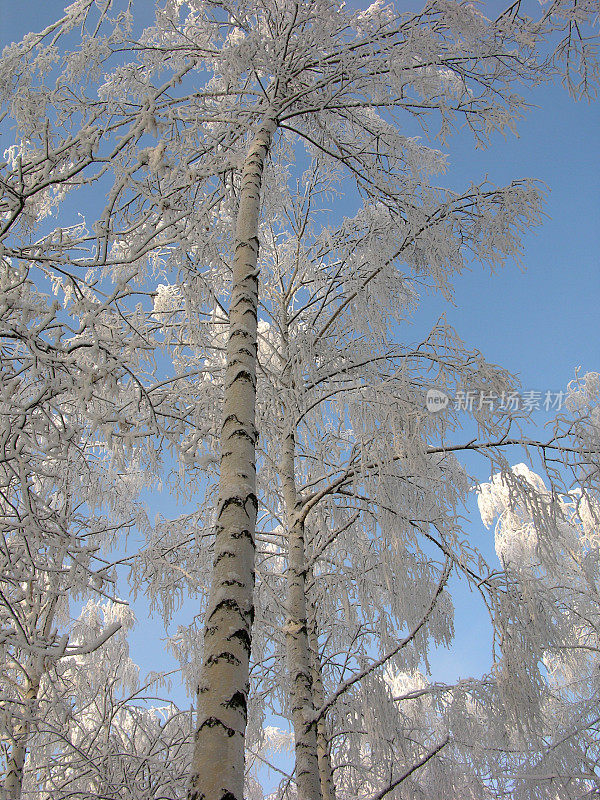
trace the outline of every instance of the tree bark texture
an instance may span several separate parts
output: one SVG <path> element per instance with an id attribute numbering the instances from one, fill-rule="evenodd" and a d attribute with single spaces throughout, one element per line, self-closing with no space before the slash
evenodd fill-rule
<path id="1" fill-rule="evenodd" d="M 49 666 L 41 656 L 28 658 L 21 668 L 25 678 L 22 691 L 23 705 L 23 713 L 22 720 L 16 727 L 2 789 L 2 800 L 21 800 L 25 763 L 29 749 L 32 724 L 38 716 L 38 700 L 41 681 Z M 25 625 L 26 632 L 33 641 L 37 638 L 36 634 L 41 636 L 42 641 L 48 642 L 56 638 L 52 633 L 59 594 L 49 593 L 48 598 L 42 588 L 41 592 L 34 579 L 28 582 L 27 593 L 29 604 Z M 30 500 L 27 494 L 29 485 L 29 475 L 23 475 L 21 484 L 25 497 L 25 502 L 29 504 Z M 61 568 L 64 562 L 60 560 Z"/>
<path id="2" fill-rule="evenodd" d="M 324 714 L 317 720 L 317 752 L 322 800 L 336 800 L 335 787 L 331 759 L 330 741 L 326 717 Z M 318 641 L 315 609 L 313 607 L 308 624 L 308 634 L 311 663 L 312 686 L 314 705 L 317 710 L 323 706 L 325 701 Z"/>
<path id="3" fill-rule="evenodd" d="M 221 445 L 220 480 L 215 532 L 215 551 L 205 623 L 203 661 L 198 687 L 198 714 L 192 761 L 188 800 L 243 800 L 244 750 L 252 627 L 255 556 L 255 528 L 257 507 L 255 453 L 257 435 L 255 420 L 258 286 L 257 262 L 259 245 L 258 228 L 262 174 L 276 126 L 274 118 L 266 117 L 254 138 L 246 158 L 242 175 L 234 252 Z"/>
<path id="4" fill-rule="evenodd" d="M 307 627 L 305 530 L 304 523 L 297 513 L 298 499 L 294 474 L 295 454 L 294 437 L 291 431 L 285 439 L 282 464 L 283 491 L 286 507 L 288 539 L 286 649 L 290 680 L 291 711 L 295 742 L 295 774 L 299 800 L 322 800 L 319 767 L 316 724 L 312 721 L 315 709 L 314 705 L 310 654 Z"/>
<path id="5" fill-rule="evenodd" d="M 35 712 L 39 691 L 41 675 L 38 671 L 30 670 L 24 686 L 23 703 L 23 714 L 22 721 L 16 726 L 14 738 L 12 744 L 10 756 L 7 762 L 7 768 L 3 788 L 3 800 L 20 800 L 22 792 L 24 769 L 27 754 L 32 720 L 35 716 Z"/>

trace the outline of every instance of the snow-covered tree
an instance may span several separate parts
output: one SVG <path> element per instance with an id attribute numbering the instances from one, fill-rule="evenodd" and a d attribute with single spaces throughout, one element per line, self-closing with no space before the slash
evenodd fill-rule
<path id="1" fill-rule="evenodd" d="M 244 730 L 252 604 L 253 531 L 255 514 L 254 453 L 255 352 L 257 347 L 258 290 L 257 255 L 261 185 L 282 160 L 293 161 L 298 141 L 323 165 L 349 175 L 369 202 L 380 205 L 398 224 L 405 223 L 409 238 L 425 224 L 422 204 L 404 202 L 412 187 L 418 196 L 423 173 L 434 169 L 440 155 L 403 136 L 398 129 L 402 112 L 417 115 L 423 123 L 436 116 L 446 134 L 453 120 L 464 114 L 480 143 L 494 130 L 512 122 L 520 101 L 508 88 L 512 81 L 538 81 L 552 71 L 550 60 L 536 57 L 537 37 L 546 35 L 552 16 L 538 24 L 515 15 L 504 15 L 494 24 L 465 6 L 430 5 L 423 14 L 397 18 L 391 9 L 375 5 L 365 13 L 347 14 L 335 5 L 295 4 L 247 8 L 243 5 L 203 8 L 199 3 L 182 22 L 179 7 L 166 6 L 156 27 L 145 34 L 138 62 L 144 65 L 144 75 L 165 64 L 169 49 L 181 71 L 201 59 L 203 69 L 211 69 L 210 95 L 194 94 L 195 119 L 207 120 L 208 135 L 183 138 L 175 118 L 175 108 L 188 110 L 189 95 L 152 108 L 153 119 L 162 133 L 159 145 L 161 166 L 172 177 L 174 164 L 200 162 L 205 175 L 210 166 L 208 149 L 217 135 L 225 169 L 231 169 L 236 200 L 230 213 L 234 234 L 226 366 L 214 578 L 204 641 L 204 667 L 199 686 L 199 734 L 197 738 L 192 798 L 223 792 L 239 797 L 242 746 L 239 742 L 237 764 L 231 758 L 233 742 Z M 300 794 L 310 798 L 316 796 L 314 742 L 305 750 L 312 766 L 299 768 Z M 379 268 L 365 274 L 351 273 L 358 281 L 375 281 Z M 231 770 L 227 776 L 214 770 L 217 760 Z M 306 668 L 296 673 L 307 694 Z M 213 104 L 212 116 L 201 105 L 208 96 Z M 291 501 L 293 470 L 288 469 L 288 493 Z M 297 603 L 302 604 L 302 587 L 297 584 Z M 514 58 L 512 47 L 521 48 L 521 57 Z M 296 703 L 299 714 L 306 704 Z"/>
<path id="2" fill-rule="evenodd" d="M 538 198 L 533 187 L 518 183 L 503 192 L 477 185 L 460 197 L 430 187 L 427 177 L 443 168 L 441 153 L 406 135 L 405 124 L 416 119 L 426 131 L 449 136 L 454 125 L 465 122 L 481 145 L 493 132 L 511 127 L 525 104 L 514 88 L 555 76 L 564 56 L 570 76 L 576 54 L 581 56 L 581 88 L 585 90 L 595 68 L 587 37 L 595 6 L 552 2 L 536 20 L 523 15 L 518 4 L 492 22 L 467 3 L 432 2 L 419 14 L 400 15 L 380 2 L 353 13 L 328 0 L 280 3 L 168 2 L 157 10 L 156 25 L 133 34 L 132 4 L 107 3 L 91 23 L 92 0 L 72 4 L 62 22 L 8 50 L 2 74 L 21 128 L 8 183 L 7 217 L 12 227 L 28 197 L 22 187 L 22 155 L 30 140 L 37 142 L 31 165 L 40 195 L 39 164 L 52 170 L 50 125 L 76 124 L 88 133 L 63 150 L 80 148 L 98 186 L 107 185 L 108 201 L 87 241 L 91 249 L 59 283 L 63 293 L 77 286 L 85 307 L 79 331 L 87 346 L 99 312 L 113 313 L 117 330 L 135 331 L 139 348 L 129 345 L 117 363 L 126 377 L 116 391 L 123 408 L 134 411 L 120 440 L 126 449 L 149 433 L 178 440 L 189 462 L 214 435 L 214 423 L 190 429 L 187 418 L 203 407 L 199 377 L 210 378 L 211 325 L 228 309 L 223 389 L 207 387 L 207 400 L 221 411 L 216 452 L 220 468 L 216 499 L 214 560 L 206 618 L 190 798 L 241 798 L 253 606 L 257 495 L 255 465 L 257 435 L 255 409 L 261 287 L 258 268 L 259 222 L 277 202 L 276 188 L 307 155 L 369 204 L 359 226 L 358 258 L 342 258 L 333 298 L 322 295 L 318 275 L 304 287 L 302 301 L 313 309 L 318 347 L 332 334 L 352 359 L 361 356 L 361 341 L 346 340 L 342 313 L 389 292 L 393 281 L 402 296 L 402 281 L 396 269 L 404 263 L 446 287 L 445 268 L 459 257 L 434 237 L 451 234 L 451 243 L 475 242 L 480 257 L 505 257 L 517 248 L 518 226 L 530 224 Z M 449 456 L 449 443 L 428 445 L 437 423 L 419 418 L 424 392 L 402 374 L 407 352 L 393 355 L 383 347 L 389 368 L 370 385 L 388 396 L 392 411 L 383 410 L 385 435 L 377 436 L 378 416 L 368 406 L 369 381 L 348 414 L 337 412 L 330 397 L 318 398 L 320 421 L 305 460 L 329 466 L 327 474 L 300 471 L 305 493 L 299 510 L 294 425 L 288 416 L 278 446 L 264 457 L 281 462 L 277 474 L 287 509 L 279 508 L 287 535 L 289 605 L 288 650 L 297 651 L 292 704 L 301 729 L 299 746 L 310 763 L 298 767 L 298 787 L 301 798 L 316 798 L 314 723 L 305 715 L 312 703 L 306 642 L 303 581 L 306 517 L 324 499 L 330 535 L 349 520 L 337 510 L 348 492 L 373 543 L 389 496 L 400 486 L 407 511 L 392 513 L 412 529 L 440 522 L 443 564 L 414 557 L 419 589 L 431 596 L 420 608 L 396 610 L 403 622 L 414 619 L 422 638 L 437 616 L 448 570 L 459 561 L 445 539 L 453 535 L 454 503 L 460 493 L 460 471 Z M 200 369 L 167 377 L 172 390 L 150 395 L 140 377 L 144 368 L 138 360 L 156 349 L 147 303 L 148 277 L 175 271 L 191 316 L 203 322 L 190 346 L 207 351 Z M 294 380 L 292 350 L 311 355 L 299 324 L 288 342 L 291 320 L 282 320 L 279 330 L 285 369 Z M 506 378 L 474 356 L 465 368 L 477 388 Z M 21 244 L 9 256 L 52 265 L 53 239 L 32 250 Z M 80 22 L 85 27 L 81 47 L 64 55 L 59 43 Z M 442 483 L 441 505 L 450 502 L 439 521 L 429 502 L 434 481 Z M 391 241 L 399 248 L 380 254 L 381 235 L 392 226 L 400 232 Z M 124 423 L 103 417 L 107 439 Z M 382 332 L 360 331 L 366 342 L 379 344 Z M 180 362 L 189 361 L 189 342 L 180 342 Z M 481 219 L 491 221 L 491 237 L 476 228 Z M 105 276 L 109 283 L 100 302 L 97 293 Z M 111 339 L 110 358 L 121 348 Z M 495 429 L 482 413 L 483 429 Z M 274 328 L 279 317 L 263 320 Z M 69 186 L 76 177 L 62 174 Z"/>
<path id="3" fill-rule="evenodd" d="M 93 599 L 85 605 L 71 629 L 72 652 L 46 672 L 41 679 L 35 728 L 31 738 L 29 755 L 24 770 L 23 797 L 32 800 L 103 797 L 136 800 L 151 797 L 177 798 L 184 791 L 189 769 L 191 714 L 180 710 L 157 695 L 164 677 L 152 675 L 140 682 L 139 669 L 128 654 L 127 636 L 134 622 L 133 613 L 123 601 L 101 602 Z M 96 640 L 109 628 L 116 632 L 100 646 L 90 647 L 89 643 Z"/>
<path id="4" fill-rule="evenodd" d="M 475 214 L 472 203 L 476 190 L 469 189 L 469 211 L 479 238 L 452 240 L 453 217 L 427 228 L 403 250 L 402 233 L 387 214 L 362 211 L 341 230 L 319 229 L 314 197 L 333 187 L 315 171 L 306 176 L 305 195 L 279 195 L 297 235 L 278 230 L 276 210 L 262 232 L 263 245 L 259 264 L 264 283 L 258 329 L 258 422 L 262 435 L 260 441 L 257 617 L 254 637 L 251 748 L 260 743 L 263 711 L 283 712 L 295 725 L 297 763 L 309 769 L 314 791 L 326 796 L 331 745 L 338 776 L 349 763 L 355 787 L 370 774 L 374 791 L 386 788 L 391 765 L 400 776 L 420 763 L 430 748 L 442 747 L 449 727 L 467 726 L 459 712 L 467 689 L 451 695 L 449 687 L 435 687 L 430 693 L 442 707 L 453 696 L 453 723 L 445 722 L 444 734 L 434 744 L 427 738 L 404 752 L 404 763 L 387 743 L 400 735 L 399 715 L 386 710 L 390 697 L 375 680 L 385 666 L 395 662 L 408 673 L 426 660 L 430 637 L 448 644 L 452 634 L 452 608 L 445 587 L 451 569 L 473 584 L 491 608 L 497 603 L 502 584 L 461 532 L 458 517 L 471 483 L 452 453 L 466 447 L 504 464 L 503 450 L 516 442 L 507 434 L 520 415 L 491 414 L 488 406 L 473 411 L 484 439 L 445 446 L 455 422 L 453 407 L 432 414 L 426 410 L 426 393 L 433 389 L 511 393 L 515 380 L 464 347 L 454 332 L 440 322 L 423 342 L 401 345 L 391 320 L 401 321 L 418 301 L 416 289 L 462 269 L 461 245 L 473 252 L 482 246 L 486 259 L 497 241 L 496 259 L 518 253 L 518 238 L 509 239 L 512 250 L 503 251 L 507 238 L 493 239 L 496 214 L 507 194 L 531 191 L 513 226 L 535 220 L 540 197 L 533 187 L 488 188 Z M 176 588 L 171 563 L 181 566 L 179 587 L 195 588 L 208 564 L 190 558 L 187 532 L 193 523 L 202 537 L 209 527 L 210 497 L 204 515 L 188 515 L 158 528 L 145 558 L 147 576 L 167 602 Z M 185 287 L 172 286 L 156 312 L 180 340 L 191 341 L 193 332 L 186 317 Z M 223 318 L 212 320 L 213 348 L 206 364 L 206 394 L 223 383 Z M 464 738 L 445 750 L 438 785 L 446 785 L 450 768 L 458 775 L 470 756 Z M 356 264 L 381 269 L 381 278 L 355 290 Z M 428 274 L 410 261 L 418 247 L 439 255 Z M 492 697 L 498 710 L 503 700 L 485 684 L 468 690 L 483 705 Z M 379 778 L 363 757 L 366 740 L 378 749 Z M 388 251 L 405 258 L 406 271 L 400 276 L 386 259 Z M 459 217 L 465 197 L 446 195 L 443 202 Z M 470 769 L 477 788 L 492 770 L 486 764 L 485 770 Z M 290 525 L 290 508 L 303 522 Z M 419 463 L 418 478 L 405 465 Z M 206 466 L 206 455 L 197 454 L 198 466 Z M 421 774 L 410 779 L 413 791 Z M 442 558 L 431 556 L 432 545 Z M 561 445 L 548 443 L 548 452 Z"/>
<path id="5" fill-rule="evenodd" d="M 494 677 L 509 699 L 518 705 L 518 717 L 526 723 L 530 706 L 538 706 L 535 730 L 515 732 L 512 754 L 506 759 L 514 798 L 541 798 L 549 795 L 564 798 L 592 796 L 599 786 L 598 720 L 599 716 L 598 652 L 599 596 L 598 591 L 600 506 L 597 499 L 578 488 L 562 495 L 552 491 L 537 474 L 524 464 L 517 464 L 510 475 L 500 473 L 479 487 L 478 501 L 483 522 L 489 526 L 495 522 L 495 549 L 504 569 L 506 583 L 497 616 L 498 657 Z M 598 380 L 596 374 L 587 375 L 588 386 Z M 535 693 L 522 692 L 523 686 L 535 687 Z"/>
<path id="6" fill-rule="evenodd" d="M 3 457 L 0 467 L 0 639 L 2 648 L 3 792 L 11 800 L 20 796 L 29 740 L 39 730 L 40 688 L 64 658 L 99 647 L 118 629 L 114 626 L 76 647 L 70 640 L 69 603 L 90 597 L 112 597 L 116 577 L 110 547 L 118 538 L 120 545 L 133 525 L 144 527 L 145 515 L 135 501 L 143 465 L 132 418 L 151 417 L 156 408 L 141 391 L 152 370 L 148 362 L 149 344 L 140 322 L 132 323 L 136 311 L 118 304 L 131 290 L 123 283 L 109 293 L 85 255 L 93 246 L 83 217 L 71 213 L 67 197 L 98 181 L 103 169 L 93 162 L 99 134 L 84 116 L 74 131 L 66 120 L 48 110 L 28 83 L 36 69 L 43 73 L 53 66 L 52 46 L 41 54 L 29 70 L 20 60 L 44 39 L 33 34 L 23 43 L 4 52 L 2 94 L 17 125 L 17 142 L 6 150 L 0 167 L 2 191 L 2 225 L 0 229 L 0 430 Z M 45 33 L 55 33 L 67 24 L 65 20 Z M 82 271 L 78 259 L 88 263 Z"/>
<path id="7" fill-rule="evenodd" d="M 0 671 L 3 713 L 3 792 L 12 800 L 20 796 L 23 767 L 31 731 L 37 729 L 40 682 L 64 658 L 79 650 L 71 645 L 68 632 L 69 602 L 91 595 L 111 596 L 115 579 L 114 564 L 108 553 L 111 543 L 136 523 L 143 525 L 145 515 L 131 501 L 131 491 L 137 479 L 118 472 L 110 462 L 93 426 L 94 403 L 91 397 L 87 412 L 81 409 L 80 396 L 89 377 L 100 379 L 86 356 L 68 358 L 70 343 L 61 342 L 57 306 L 28 279 L 27 270 L 2 260 L 0 279 L 2 293 L 0 370 L 2 375 L 0 429 L 3 456 L 0 471 L 0 640 L 3 657 Z M 98 647 L 117 630 L 110 627 L 94 640 L 86 643 L 87 649 Z"/>

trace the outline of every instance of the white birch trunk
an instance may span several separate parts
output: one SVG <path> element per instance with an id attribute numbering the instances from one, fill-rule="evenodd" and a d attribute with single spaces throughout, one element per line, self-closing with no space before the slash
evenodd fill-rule
<path id="1" fill-rule="evenodd" d="M 322 715 L 317 722 L 317 753 L 322 800 L 336 800 L 335 787 L 331 762 L 330 745 L 326 716 Z M 311 663 L 312 685 L 314 705 L 317 710 L 323 706 L 325 702 L 316 626 L 315 611 L 313 607 L 308 630 Z"/>
<path id="2" fill-rule="evenodd" d="M 255 418 L 258 283 L 258 227 L 262 173 L 276 125 L 272 118 L 266 118 L 249 148 L 242 175 L 233 264 L 223 419 L 221 438 L 221 460 L 214 563 L 205 623 L 203 662 L 198 688 L 198 715 L 188 796 L 188 800 L 242 800 L 244 779 L 244 742 L 247 712 L 255 563 L 255 529 L 257 506 L 255 460 L 256 429 Z"/>
<path id="3" fill-rule="evenodd" d="M 307 622 L 306 593 L 306 563 L 304 522 L 297 514 L 298 498 L 294 474 L 295 454 L 294 435 L 291 431 L 285 439 L 282 469 L 283 491 L 287 515 L 288 547 L 286 646 L 290 683 L 291 708 L 295 742 L 295 775 L 299 800 L 322 800 L 319 767 L 316 726 L 312 720 L 315 711 L 314 704 Z"/>

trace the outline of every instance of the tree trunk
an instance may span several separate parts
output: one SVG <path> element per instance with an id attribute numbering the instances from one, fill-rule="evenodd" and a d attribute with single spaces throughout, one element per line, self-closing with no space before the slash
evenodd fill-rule
<path id="1" fill-rule="evenodd" d="M 330 742 L 328 733 L 326 716 L 322 715 L 317 722 L 317 750 L 322 800 L 336 800 L 335 787 L 331 762 Z M 319 652 L 315 609 L 313 607 L 308 624 L 308 632 L 311 664 L 312 684 L 314 703 L 316 710 L 322 707 L 325 701 Z"/>
<path id="2" fill-rule="evenodd" d="M 205 624 L 203 662 L 198 688 L 198 714 L 188 800 L 243 800 L 244 768 L 244 750 L 252 627 L 255 556 L 255 528 L 257 507 L 255 457 L 256 431 L 255 422 L 258 282 L 257 261 L 259 244 L 258 227 L 262 173 L 277 123 L 270 117 L 264 120 L 249 149 L 242 174 L 233 265 L 221 448 L 220 484 L 217 507 L 215 552 Z"/>
<path id="3" fill-rule="evenodd" d="M 7 768 L 3 788 L 3 800 L 21 800 L 25 761 L 27 754 L 32 721 L 38 698 L 41 676 L 38 671 L 32 670 L 25 681 L 23 701 L 23 719 L 16 727 L 10 755 L 7 762 Z"/>
<path id="4" fill-rule="evenodd" d="M 285 439 L 282 470 L 284 499 L 286 504 L 288 539 L 287 596 L 286 645 L 288 668 L 290 673 L 292 722 L 294 729 L 296 762 L 295 771 L 298 796 L 299 800 L 322 800 L 319 767 L 316 726 L 311 720 L 315 713 L 308 637 L 306 600 L 306 574 L 305 533 L 304 524 L 297 514 L 298 497 L 294 477 L 294 436 L 291 431 Z"/>
<path id="5" fill-rule="evenodd" d="M 25 763 L 29 747 L 32 721 L 36 719 L 39 690 L 42 677 L 48 669 L 47 663 L 42 656 L 30 658 L 21 668 L 26 677 L 23 687 L 23 718 L 16 728 L 2 789 L 2 800 L 21 800 Z M 58 594 L 51 594 L 44 603 L 44 592 L 39 593 L 34 579 L 28 582 L 27 592 L 29 607 L 26 617 L 25 628 L 29 637 L 34 641 L 40 634 L 43 641 L 48 642 L 55 640 L 56 632 L 52 633 L 57 603 L 59 598 Z M 29 483 L 28 474 L 22 482 L 23 491 L 28 491 Z M 63 566 L 63 559 L 59 559 L 59 565 Z M 31 501 L 26 497 L 26 503 Z"/>

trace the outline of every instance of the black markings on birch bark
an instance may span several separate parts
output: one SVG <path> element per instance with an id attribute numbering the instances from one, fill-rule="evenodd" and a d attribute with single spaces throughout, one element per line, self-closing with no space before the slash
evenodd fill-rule
<path id="1" fill-rule="evenodd" d="M 221 551 L 215 558 L 215 564 L 218 564 L 221 559 L 226 558 L 235 558 L 236 556 L 235 552 L 231 551 Z"/>
<path id="2" fill-rule="evenodd" d="M 255 380 L 252 374 L 248 370 L 244 369 L 240 369 L 234 376 L 227 379 L 226 377 L 226 383 L 228 388 L 232 388 L 237 381 L 242 380 L 250 384 L 255 389 Z"/>
<path id="3" fill-rule="evenodd" d="M 225 598 L 218 603 L 211 611 L 209 616 L 207 618 L 209 621 L 217 613 L 224 610 L 236 613 L 243 619 L 245 615 L 245 611 L 235 599 L 229 598 Z M 218 632 L 217 626 L 206 627 L 206 635 L 210 630 L 211 635 Z"/>
<path id="4" fill-rule="evenodd" d="M 254 445 L 256 436 L 251 432 L 249 432 L 244 429 L 237 429 L 230 434 L 230 436 L 236 436 L 246 438 Z"/>
<path id="5" fill-rule="evenodd" d="M 229 497 L 224 500 L 222 504 L 219 513 L 220 518 L 230 505 L 236 506 L 241 509 L 245 511 L 247 500 L 248 498 L 233 496 L 235 497 Z"/>
<path id="6" fill-rule="evenodd" d="M 247 715 L 247 699 L 244 693 L 237 691 L 232 696 L 226 703 L 227 707 L 234 708 L 239 708 L 246 718 Z"/>
<path id="7" fill-rule="evenodd" d="M 331 758 L 330 735 L 327 722 L 326 713 L 317 720 L 317 750 L 322 800 L 336 800 L 335 788 Z M 325 695 L 323 685 L 321 664 L 319 650 L 317 620 L 316 609 L 312 606 L 308 616 L 308 636 L 310 655 L 312 686 L 315 708 L 321 708 L 325 702 Z"/>
<path id="8" fill-rule="evenodd" d="M 217 664 L 221 661 L 236 665 L 241 663 L 239 658 L 230 652 L 223 652 L 216 654 L 212 654 L 207 658 L 205 663 L 207 667 Z"/>
<path id="9" fill-rule="evenodd" d="M 253 537 L 249 530 L 243 530 L 238 532 L 234 534 L 232 534 L 232 538 L 239 539 L 243 538 L 247 538 L 252 545 L 253 543 Z"/>
<path id="10" fill-rule="evenodd" d="M 228 636 L 229 640 L 236 638 L 240 639 L 249 654 L 251 647 L 251 640 L 247 630 L 244 628 L 235 631 Z"/>
<path id="11" fill-rule="evenodd" d="M 228 727 L 218 718 L 214 717 L 210 717 L 202 722 L 198 729 L 196 736 L 197 739 L 203 728 L 212 728 L 219 727 L 224 730 L 228 737 L 233 737 L 237 732 L 233 729 Z"/>
<path id="12" fill-rule="evenodd" d="M 291 689 L 292 720 L 294 729 L 296 764 L 296 781 L 299 800 L 321 800 L 316 725 L 311 721 L 314 715 L 314 706 L 310 657 L 307 628 L 306 589 L 306 563 L 304 522 L 297 516 L 298 497 L 295 481 L 295 451 L 294 436 L 290 433 L 285 439 L 281 473 L 286 506 L 288 547 L 286 647 Z"/>
<path id="13" fill-rule="evenodd" d="M 199 682 L 203 689 L 198 695 L 198 725 L 194 743 L 188 800 L 243 800 L 244 766 L 244 747 L 253 607 L 254 573 L 254 539 L 257 508 L 255 464 L 256 427 L 255 412 L 258 299 L 258 226 L 262 172 L 277 125 L 273 118 L 266 117 L 249 147 L 242 175 L 234 252 L 221 445 L 221 464 L 214 558 L 204 640 L 204 661 Z"/>

